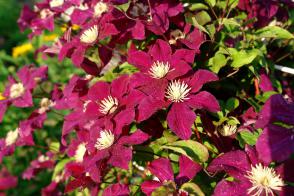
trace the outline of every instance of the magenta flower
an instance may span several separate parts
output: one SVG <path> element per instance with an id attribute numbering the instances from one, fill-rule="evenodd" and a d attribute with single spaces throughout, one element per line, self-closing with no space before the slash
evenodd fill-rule
<path id="1" fill-rule="evenodd" d="M 263 132 L 258 139 L 256 144 L 256 148 L 259 154 L 261 159 L 267 163 L 269 163 L 272 161 L 283 161 L 289 158 L 294 151 L 294 137 L 293 128 L 288 128 L 276 125 L 277 122 L 283 123 L 294 126 L 294 115 L 293 117 L 294 109 L 294 103 L 289 103 L 283 99 L 282 95 L 276 94 L 278 95 L 272 95 L 267 101 L 263 107 L 258 119 L 255 125 L 258 128 L 263 128 Z"/>
<path id="2" fill-rule="evenodd" d="M 151 180 L 146 181 L 141 184 L 141 188 L 143 192 L 147 195 L 151 195 L 154 190 L 164 185 L 164 183 L 171 181 L 176 183 L 177 187 L 179 187 L 184 183 L 194 178 L 194 177 L 202 168 L 199 164 L 194 162 L 185 156 L 183 154 L 179 159 L 179 173 L 175 179 L 174 177 L 174 173 L 172 169 L 172 166 L 170 162 L 167 158 L 160 158 L 153 161 L 148 165 L 148 170 L 155 176 L 159 179 L 159 181 Z"/>
<path id="3" fill-rule="evenodd" d="M 115 27 L 112 23 L 110 23 L 103 21 L 98 21 L 94 20 L 84 25 L 81 32 L 71 40 L 63 44 L 59 54 L 59 60 L 63 60 L 66 57 L 70 57 L 75 65 L 79 67 L 80 67 L 86 57 L 84 55 L 88 48 L 89 48 L 93 46 L 101 40 L 105 39 L 105 38 L 115 34 L 118 33 Z"/>
<path id="4" fill-rule="evenodd" d="M 107 163 L 113 166 L 118 167 L 125 169 L 128 169 L 128 165 L 132 158 L 132 150 L 131 146 L 134 145 L 141 144 L 147 140 L 148 140 L 149 136 L 140 130 L 136 131 L 130 135 L 120 135 L 116 133 L 120 131 L 118 131 L 107 129 L 98 128 L 90 130 L 90 140 L 86 147 L 90 155 L 85 161 L 88 167 L 90 167 L 98 161 L 107 158 Z"/>
<path id="5" fill-rule="evenodd" d="M 23 66 L 17 73 L 17 74 L 19 80 L 17 80 L 10 76 L 9 79 L 8 77 L 9 82 L 3 94 L 3 96 L 7 99 L 1 100 L 0 101 L 0 122 L 1 122 L 7 108 L 11 104 L 17 107 L 21 107 L 21 108 L 34 106 L 33 105 L 32 98 L 32 92 L 35 87 L 36 87 L 38 82 L 41 81 L 45 80 L 47 77 L 47 69 L 49 69 L 45 66 L 38 68 L 34 68 L 27 66 Z"/>
<path id="6" fill-rule="evenodd" d="M 128 56 L 128 62 L 140 69 L 140 73 L 135 74 L 132 79 L 133 79 L 132 84 L 135 88 L 143 92 L 147 95 L 140 103 L 139 108 L 138 121 L 146 120 L 148 118 L 155 112 L 159 109 L 161 109 L 164 104 L 165 89 L 166 89 L 169 81 L 185 74 L 191 71 L 191 66 L 188 65 L 187 62 L 191 63 L 194 59 L 194 53 L 188 50 L 177 50 L 173 55 L 171 48 L 168 43 L 162 40 L 157 40 L 155 44 L 149 49 L 148 54 L 142 51 L 134 50 L 130 50 Z"/>
<path id="7" fill-rule="evenodd" d="M 104 82 L 98 82 L 90 87 L 88 94 L 89 101 L 86 108 L 86 115 L 90 117 L 94 115 L 96 124 L 103 124 L 109 128 L 113 127 L 113 129 L 121 131 L 123 127 L 132 123 L 135 117 L 135 106 L 144 95 L 140 91 L 134 90 L 130 88 L 130 81 L 128 75 L 124 75 L 114 80 L 113 80 L 111 84 Z M 115 134 L 120 134 L 119 132 Z"/>
<path id="8" fill-rule="evenodd" d="M 192 31 L 192 27 L 190 24 L 186 24 L 184 28 L 183 33 L 181 30 L 177 29 L 171 32 L 170 34 L 170 38 L 169 43 L 172 44 L 178 45 L 178 43 L 181 43 L 188 47 L 190 49 L 194 50 L 195 53 L 199 53 L 201 44 L 205 41 L 205 37 L 204 35 L 199 29 L 195 28 Z"/>
<path id="9" fill-rule="evenodd" d="M 167 123 L 170 128 L 176 135 L 182 139 L 189 139 L 192 133 L 191 128 L 196 118 L 196 114 L 194 113 L 193 109 L 203 109 L 207 110 L 211 112 L 216 112 L 220 110 L 218 102 L 214 96 L 207 91 L 203 91 L 199 92 L 203 85 L 208 82 L 217 80 L 219 78 L 211 72 L 204 70 L 199 70 L 191 76 L 187 78 L 170 81 L 165 92 L 165 97 L 167 101 L 171 106 L 167 116 Z"/>
<path id="10" fill-rule="evenodd" d="M 247 195 L 272 195 L 276 194 L 283 195 L 287 190 L 286 185 L 281 174 L 280 168 L 272 168 L 257 159 L 258 156 L 256 152 L 253 148 L 246 146 L 245 152 L 240 150 L 232 151 L 226 153 L 216 158 L 212 161 L 207 169 L 210 172 L 217 172 L 224 171 L 230 176 L 234 178 L 232 182 L 225 179 L 221 180 L 217 185 L 214 191 L 214 196 Z"/>
<path id="11" fill-rule="evenodd" d="M 54 168 L 55 162 L 53 159 L 53 155 L 54 156 L 52 152 L 48 152 L 44 155 L 39 155 L 37 159 L 32 161 L 29 167 L 23 172 L 22 177 L 24 179 L 30 179 L 34 178 L 37 173 L 38 173 L 43 169 L 50 169 Z"/>
<path id="12" fill-rule="evenodd" d="M 6 168 L 3 167 L 0 172 L 0 191 L 5 191 L 6 190 L 16 187 L 18 183 L 18 181 L 17 177 L 11 175 L 6 169 Z M 0 193 L 1 195 L 2 193 L 0 192 Z"/>

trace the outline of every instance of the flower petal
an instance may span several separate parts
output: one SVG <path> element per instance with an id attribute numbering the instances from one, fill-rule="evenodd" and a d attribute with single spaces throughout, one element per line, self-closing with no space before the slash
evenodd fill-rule
<path id="1" fill-rule="evenodd" d="M 161 182 L 167 181 L 171 180 L 172 182 L 174 180 L 174 176 L 171 163 L 170 163 L 169 159 L 165 158 L 160 158 L 151 162 L 148 166 L 148 171 L 149 169 L 151 173 L 157 177 L 158 177 Z"/>
<path id="2" fill-rule="evenodd" d="M 201 91 L 201 92 L 195 95 L 191 95 L 187 101 L 187 104 L 191 107 L 195 109 L 203 109 L 207 110 L 211 112 L 216 112 L 220 110 L 220 107 L 217 100 L 216 99 L 213 95 L 206 91 Z"/>
<path id="3" fill-rule="evenodd" d="M 204 84 L 209 82 L 218 80 L 218 76 L 211 72 L 206 70 L 202 70 L 200 69 L 195 73 L 189 82 L 189 83 L 192 88 L 191 92 L 197 92 L 201 89 Z"/>
<path id="4" fill-rule="evenodd" d="M 113 184 L 107 187 L 103 192 L 102 196 L 129 196 L 130 190 L 129 192 L 129 188 L 128 186 L 124 184 L 116 183 L 117 184 Z"/>
<path id="5" fill-rule="evenodd" d="M 179 137 L 182 139 L 189 139 L 192 133 L 191 128 L 196 118 L 196 114 L 186 105 L 182 103 L 174 103 L 171 107 L 171 108 L 167 116 L 167 121 L 168 125 L 173 132 Z"/>
<path id="6" fill-rule="evenodd" d="M 169 62 L 171 59 L 172 51 L 170 45 L 166 42 L 162 40 L 158 39 L 155 43 L 151 48 L 149 51 L 149 54 L 153 57 L 153 61 Z"/>
<path id="7" fill-rule="evenodd" d="M 256 145 L 256 149 L 259 155 L 259 158 L 265 162 L 268 163 L 275 161 L 281 162 L 289 158 L 290 156 L 294 151 L 294 134 L 292 130 L 291 129 L 287 129 L 279 126 L 274 125 L 270 125 L 264 129 L 262 133 L 258 139 Z"/>
<path id="8" fill-rule="evenodd" d="M 151 180 L 147 180 L 149 181 L 145 181 L 141 184 L 141 188 L 143 192 L 144 193 L 148 196 L 150 196 L 154 190 L 163 185 L 162 184 L 162 183 L 157 181 Z"/>

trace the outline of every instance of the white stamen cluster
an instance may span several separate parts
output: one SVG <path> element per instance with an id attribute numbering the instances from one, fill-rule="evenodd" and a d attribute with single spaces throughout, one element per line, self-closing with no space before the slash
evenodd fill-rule
<path id="1" fill-rule="evenodd" d="M 107 96 L 109 97 L 105 98 L 101 101 L 99 111 L 104 114 L 107 115 L 105 114 L 110 114 L 116 111 L 116 110 L 118 106 L 118 102 L 117 98 L 111 96 Z"/>
<path id="2" fill-rule="evenodd" d="M 248 173 L 246 177 L 249 179 L 252 184 L 252 187 L 246 191 L 248 194 L 254 196 L 259 196 L 264 194 L 266 195 L 270 195 L 275 196 L 274 191 L 280 191 L 284 185 L 283 181 L 278 174 L 276 174 L 275 170 L 272 168 L 267 167 L 262 165 L 263 164 L 259 164 L 255 166 L 251 166 L 251 171 L 249 172 Z"/>
<path id="3" fill-rule="evenodd" d="M 80 143 L 82 144 L 79 144 L 75 152 L 75 156 L 74 157 L 77 162 L 83 162 L 83 159 L 86 152 L 86 145 L 84 143 Z"/>
<path id="4" fill-rule="evenodd" d="M 237 129 L 237 126 L 236 125 L 232 125 L 226 124 L 222 126 L 218 129 L 218 130 L 222 136 L 230 136 L 236 133 Z"/>
<path id="5" fill-rule="evenodd" d="M 51 8 L 59 7 L 63 5 L 64 4 L 64 0 L 51 0 L 50 3 L 49 2 Z"/>
<path id="6" fill-rule="evenodd" d="M 5 141 L 6 146 L 9 146 L 13 144 L 17 141 L 19 134 L 19 130 L 18 128 L 13 131 L 9 131 L 6 136 Z"/>
<path id="7" fill-rule="evenodd" d="M 97 140 L 95 145 L 96 149 L 100 150 L 108 148 L 114 143 L 114 134 L 109 130 L 103 130 L 100 132 L 100 136 Z"/>
<path id="8" fill-rule="evenodd" d="M 164 63 L 164 62 L 163 62 L 158 61 L 154 62 L 149 71 L 150 76 L 156 79 L 160 79 L 166 76 L 166 75 L 170 70 L 170 64 L 168 62 Z"/>
<path id="9" fill-rule="evenodd" d="M 108 5 L 106 3 L 102 2 L 98 2 L 94 7 L 94 17 L 99 17 L 104 13 L 108 11 Z"/>
<path id="10" fill-rule="evenodd" d="M 184 39 L 185 37 L 185 35 L 181 30 L 177 29 L 173 31 L 172 31 L 170 36 L 171 36 L 170 40 L 169 41 L 170 44 L 176 44 L 177 40 L 180 39 Z"/>
<path id="11" fill-rule="evenodd" d="M 170 82 L 167 88 L 166 93 L 166 98 L 173 102 L 182 102 L 190 98 L 187 97 L 191 89 L 185 82 L 177 81 L 173 81 L 171 82 Z"/>
<path id="12" fill-rule="evenodd" d="M 40 162 L 44 162 L 49 160 L 49 157 L 44 155 L 42 155 L 38 157 L 38 161 Z"/>
<path id="13" fill-rule="evenodd" d="M 95 42 L 97 40 L 98 36 L 98 29 L 97 25 L 93 25 L 95 26 L 91 27 L 83 32 L 83 33 L 80 38 L 80 41 L 87 44 L 91 44 Z"/>
<path id="14" fill-rule="evenodd" d="M 49 99 L 47 98 L 42 98 L 41 102 L 40 103 L 39 113 L 43 113 L 47 111 L 56 104 Z"/>
<path id="15" fill-rule="evenodd" d="M 21 83 L 17 83 L 13 84 L 10 88 L 10 98 L 14 99 L 15 98 L 21 97 L 25 92 L 25 88 L 23 84 Z"/>
<path id="16" fill-rule="evenodd" d="M 40 18 L 43 19 L 44 19 L 52 15 L 53 15 L 53 11 L 52 13 L 49 9 L 42 9 L 40 12 Z"/>

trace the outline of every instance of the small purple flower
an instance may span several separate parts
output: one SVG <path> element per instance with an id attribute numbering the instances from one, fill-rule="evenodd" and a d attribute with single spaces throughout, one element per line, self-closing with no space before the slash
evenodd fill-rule
<path id="1" fill-rule="evenodd" d="M 44 155 L 39 155 L 37 159 L 32 161 L 29 167 L 23 172 L 22 177 L 24 179 L 30 179 L 34 178 L 37 173 L 38 173 L 43 169 L 51 169 L 54 167 L 55 163 L 54 159 L 53 161 L 53 156 L 54 156 L 52 152 L 48 152 Z"/>
<path id="2" fill-rule="evenodd" d="M 33 106 L 32 96 L 32 92 L 35 87 L 36 87 L 38 82 L 45 80 L 47 77 L 47 72 L 48 68 L 45 66 L 38 68 L 34 68 L 27 66 L 23 66 L 17 73 L 19 80 L 17 80 L 10 76 L 9 79 L 8 77 L 9 82 L 3 94 L 5 98 L 4 100 L 0 100 L 0 122 L 1 122 L 7 108 L 11 104 L 17 107 L 23 108 L 25 107 L 29 107 Z"/>
<path id="3" fill-rule="evenodd" d="M 18 183 L 18 178 L 14 176 L 13 176 L 9 173 L 5 167 L 3 167 L 0 172 L 0 191 L 5 191 L 6 190 L 16 187 Z M 2 193 L 0 192 L 0 193 L 1 195 Z"/>

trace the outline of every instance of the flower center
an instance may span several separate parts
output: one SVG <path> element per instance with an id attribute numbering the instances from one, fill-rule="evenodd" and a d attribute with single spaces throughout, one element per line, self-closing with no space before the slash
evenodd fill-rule
<path id="1" fill-rule="evenodd" d="M 164 62 L 157 61 L 155 62 L 154 62 L 149 71 L 149 73 L 153 78 L 160 79 L 166 76 L 166 75 L 170 70 L 170 66 L 168 62 L 164 63 Z"/>
<path id="2" fill-rule="evenodd" d="M 20 97 L 25 93 L 25 89 L 23 84 L 21 83 L 17 83 L 13 84 L 10 88 L 10 98 L 16 98 Z"/>
<path id="3" fill-rule="evenodd" d="M 64 0 L 51 0 L 50 3 L 49 2 L 51 8 L 62 6 L 64 2 Z"/>
<path id="4" fill-rule="evenodd" d="M 109 130 L 104 130 L 100 132 L 100 136 L 97 140 L 95 146 L 98 150 L 100 150 L 108 148 L 114 143 L 114 134 Z"/>
<path id="5" fill-rule="evenodd" d="M 49 157 L 44 155 L 42 155 L 38 157 L 38 161 L 40 162 L 44 162 L 49 160 Z"/>
<path id="6" fill-rule="evenodd" d="M 249 172 L 248 173 L 246 177 L 249 179 L 252 184 L 252 187 L 247 191 L 249 195 L 252 195 L 257 196 L 265 194 L 266 195 L 274 195 L 274 190 L 279 191 L 283 188 L 281 187 L 285 185 L 283 181 L 278 174 L 277 175 L 273 168 L 271 168 L 261 165 L 263 164 L 259 164 L 255 166 L 251 166 L 251 171 Z"/>
<path id="7" fill-rule="evenodd" d="M 86 147 L 84 143 L 80 143 L 82 144 L 79 144 L 76 151 L 75 150 L 75 155 L 74 157 L 77 162 L 83 162 L 84 155 L 86 151 Z"/>
<path id="8" fill-rule="evenodd" d="M 98 36 L 98 29 L 97 25 L 94 25 L 94 26 L 84 31 L 80 38 L 80 41 L 87 44 L 91 44 L 95 42 Z"/>
<path id="9" fill-rule="evenodd" d="M 110 114 L 114 112 L 115 112 L 118 107 L 118 101 L 115 97 L 109 96 L 106 98 L 105 98 L 101 101 L 99 111 L 104 114 L 107 115 L 105 114 Z"/>
<path id="10" fill-rule="evenodd" d="M 171 81 L 173 82 L 170 82 L 167 88 L 166 94 L 166 98 L 173 102 L 182 102 L 190 98 L 187 97 L 191 89 L 185 82 L 175 81 Z"/>
<path id="11" fill-rule="evenodd" d="M 99 17 L 108 10 L 108 5 L 106 3 L 102 2 L 98 2 L 94 7 L 94 17 Z"/>
<path id="12" fill-rule="evenodd" d="M 6 136 L 5 141 L 6 146 L 9 146 L 13 144 L 17 141 L 19 133 L 19 129 L 18 128 L 13 131 L 9 131 Z"/>
<path id="13" fill-rule="evenodd" d="M 169 41 L 170 44 L 176 44 L 177 40 L 180 39 L 184 39 L 185 37 L 184 33 L 178 29 L 177 29 L 173 31 L 172 30 L 170 37 L 171 37 Z"/>

